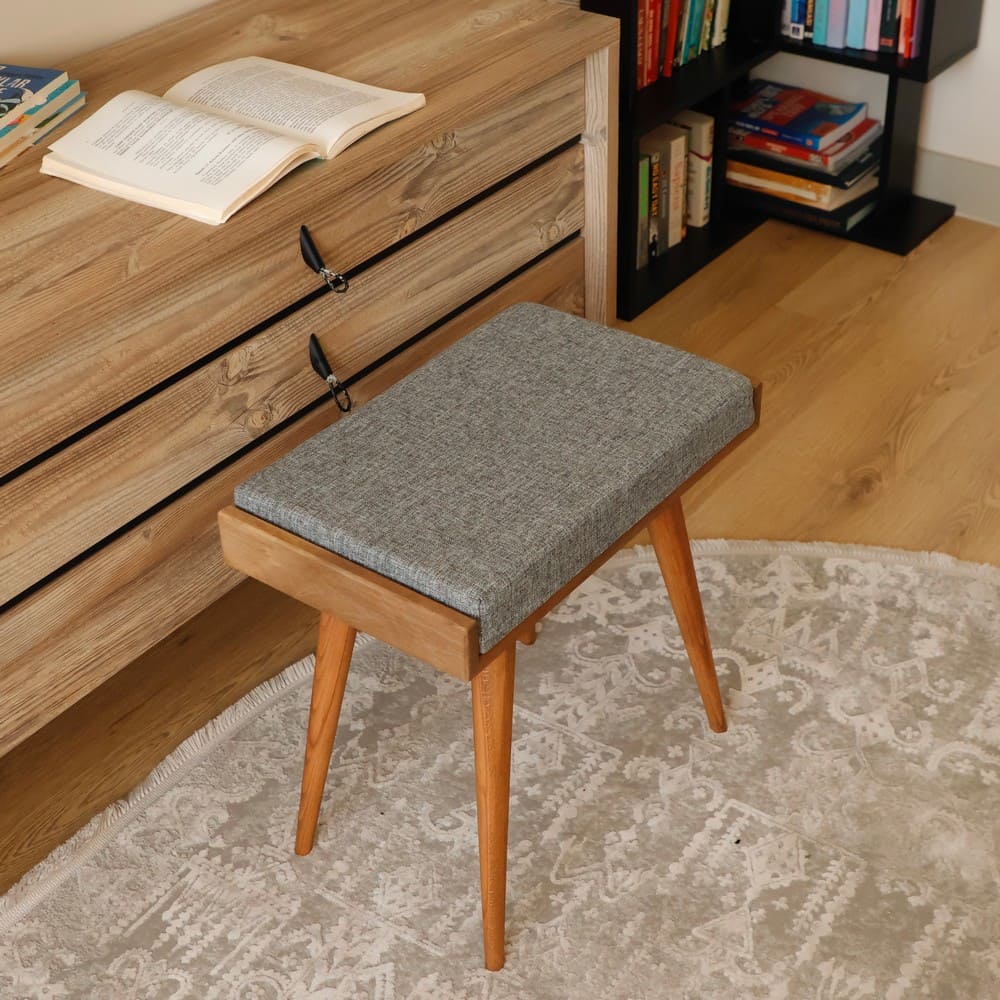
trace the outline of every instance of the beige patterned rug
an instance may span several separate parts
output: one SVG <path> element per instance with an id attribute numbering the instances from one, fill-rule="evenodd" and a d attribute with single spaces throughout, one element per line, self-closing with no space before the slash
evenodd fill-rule
<path id="1" fill-rule="evenodd" d="M 347 1000 L 738 998 L 846 1000 L 918 997 L 992 1000 L 1000 994 L 1000 571 L 933 556 L 841 546 L 696 542 L 697 564 L 732 727 L 726 736 L 709 732 L 650 550 L 622 553 L 547 619 L 536 646 L 519 652 L 514 734 L 507 967 L 498 975 L 482 971 L 469 695 L 466 686 L 368 640 L 356 651 L 315 851 L 303 860 L 291 852 L 311 664 L 296 664 L 194 736 L 128 800 L 107 811 L 0 900 L 0 997 L 182 1000 L 312 998 Z"/>

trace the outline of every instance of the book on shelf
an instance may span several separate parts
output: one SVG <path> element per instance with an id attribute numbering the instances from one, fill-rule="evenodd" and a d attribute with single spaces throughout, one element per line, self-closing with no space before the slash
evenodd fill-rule
<path id="1" fill-rule="evenodd" d="M 867 105 L 863 103 L 847 102 L 802 88 L 795 88 L 765 80 L 753 80 L 750 86 L 750 95 L 732 106 L 732 119 L 735 124 L 750 131 L 822 152 L 863 121 L 866 117 Z"/>
<path id="2" fill-rule="evenodd" d="M 659 186 L 657 230 L 657 245 L 659 254 L 679 244 L 686 237 L 687 219 L 687 191 L 688 133 L 686 129 L 665 123 L 640 138 L 640 152 L 647 157 L 657 156 L 659 166 Z"/>
<path id="3" fill-rule="evenodd" d="M 877 195 L 874 191 L 851 202 L 836 210 L 827 211 L 735 186 L 730 188 L 729 200 L 737 206 L 766 215 L 809 226 L 833 233 L 846 234 L 874 212 L 877 206 Z"/>
<path id="4" fill-rule="evenodd" d="M 817 167 L 805 161 L 782 157 L 739 145 L 728 147 L 728 161 L 744 164 L 775 172 L 783 176 L 792 176 L 822 184 L 846 188 L 852 187 L 880 166 L 882 148 L 880 139 L 876 139 L 839 168 L 836 172 Z"/>
<path id="5" fill-rule="evenodd" d="M 867 12 L 868 0 L 849 0 L 847 26 L 846 47 L 860 50 L 864 49 L 866 22 L 867 24 Z"/>
<path id="6" fill-rule="evenodd" d="M 651 166 L 649 154 L 640 154 L 638 161 L 638 204 L 636 258 L 636 266 L 638 270 L 647 266 L 649 262 L 649 238 L 650 172 Z"/>
<path id="7" fill-rule="evenodd" d="M 54 91 L 67 82 L 69 76 L 64 70 L 20 66 L 0 63 L 0 128 L 11 124 L 36 105 L 43 104 Z"/>
<path id="8" fill-rule="evenodd" d="M 842 49 L 846 47 L 846 35 L 848 0 L 829 0 L 829 8 L 827 25 L 826 46 L 831 48 Z"/>
<path id="9" fill-rule="evenodd" d="M 649 187 L 648 242 L 650 259 L 657 257 L 659 250 L 659 229 L 661 182 L 660 155 L 656 149 L 649 151 L 650 170 Z"/>
<path id="10" fill-rule="evenodd" d="M 899 40 L 900 20 L 900 13 L 899 0 L 883 0 L 879 42 L 879 51 L 890 53 L 896 52 Z"/>
<path id="11" fill-rule="evenodd" d="M 785 200 L 807 205 L 826 211 L 835 211 L 875 190 L 879 184 L 875 169 L 870 171 L 854 186 L 846 188 L 835 185 L 802 178 L 792 174 L 767 169 L 733 160 L 727 163 L 726 178 L 729 185 L 755 191 Z"/>
<path id="12" fill-rule="evenodd" d="M 816 0 L 815 7 L 813 37 L 813 43 L 817 45 L 827 45 L 827 30 L 829 18 L 829 6 L 830 0 Z"/>
<path id="13" fill-rule="evenodd" d="M 79 126 L 52 144 L 40 167 L 43 173 L 213 225 L 222 223 L 290 171 L 313 158 L 330 159 L 374 128 L 417 110 L 426 103 L 423 94 L 398 92 L 355 82 L 310 69 L 259 57 L 245 57 L 202 69 L 176 84 L 162 97 L 128 90 L 109 101 Z"/>
<path id="14" fill-rule="evenodd" d="M 770 138 L 761 134 L 734 126 L 729 129 L 728 140 L 730 150 L 756 150 L 776 160 L 791 163 L 804 163 L 828 172 L 836 173 L 874 143 L 882 135 L 883 124 L 874 119 L 868 118 L 823 151 L 816 151 L 804 146 Z"/>
<path id="15" fill-rule="evenodd" d="M 685 130 L 688 136 L 687 157 L 686 223 L 697 229 L 709 224 L 711 213 L 712 166 L 714 153 L 715 121 L 711 116 L 692 110 L 685 110 L 674 116 L 670 123 Z"/>
<path id="16" fill-rule="evenodd" d="M 636 86 L 640 89 L 653 83 L 659 78 L 672 76 L 676 68 L 687 64 L 713 48 L 727 42 L 731 0 L 631 0 L 636 6 Z"/>
<path id="17" fill-rule="evenodd" d="M 783 0 L 781 23 L 781 33 L 786 37 L 832 48 L 848 48 L 871 52 L 896 53 L 906 58 L 915 58 L 920 55 L 924 18 L 928 0 Z"/>

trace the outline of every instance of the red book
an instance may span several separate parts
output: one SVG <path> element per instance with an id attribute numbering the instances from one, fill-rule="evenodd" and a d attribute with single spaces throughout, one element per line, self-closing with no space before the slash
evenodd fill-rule
<path id="1" fill-rule="evenodd" d="M 729 141 L 730 146 L 764 151 L 777 157 L 802 161 L 822 169 L 835 171 L 852 159 L 864 148 L 871 144 L 882 132 L 882 124 L 874 119 L 868 118 L 823 151 L 816 151 L 800 145 L 783 141 L 734 126 L 730 126 Z"/>
<path id="2" fill-rule="evenodd" d="M 647 19 L 648 29 L 647 33 L 648 37 L 646 83 L 651 84 L 658 80 L 659 56 L 659 49 L 661 30 L 661 22 L 663 6 L 663 0 L 650 0 L 650 9 Z"/>
<path id="3" fill-rule="evenodd" d="M 914 0 L 900 0 L 901 15 L 900 19 L 899 54 L 907 58 L 912 57 L 912 47 Z"/>
<path id="4" fill-rule="evenodd" d="M 679 21 L 682 4 L 679 0 L 669 0 L 668 28 L 666 38 L 663 75 L 668 77 L 672 75 L 674 56 L 676 50 Z"/>
<path id="5" fill-rule="evenodd" d="M 646 44 L 648 0 L 634 0 L 637 4 L 637 89 L 644 87 L 646 82 L 646 58 L 648 49 Z"/>

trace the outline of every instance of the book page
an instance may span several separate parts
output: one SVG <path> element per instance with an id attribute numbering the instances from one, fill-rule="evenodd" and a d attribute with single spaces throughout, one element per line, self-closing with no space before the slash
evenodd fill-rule
<path id="1" fill-rule="evenodd" d="M 318 71 L 259 57 L 247 57 L 209 67 L 186 78 L 167 91 L 165 99 L 193 107 L 202 107 L 231 119 L 318 144 L 330 157 L 361 134 L 424 105 L 423 95 L 394 91 L 358 83 Z"/>
<path id="2" fill-rule="evenodd" d="M 221 215 L 250 191 L 259 191 L 261 182 L 317 155 L 317 151 L 296 141 L 136 91 L 127 91 L 111 100 L 76 129 L 54 142 L 41 170 L 86 183 L 79 175 L 88 174 L 142 191 L 160 200 L 140 199 L 149 204 L 164 204 L 165 199 L 202 206 Z M 54 168 L 55 162 L 74 169 L 75 175 Z"/>

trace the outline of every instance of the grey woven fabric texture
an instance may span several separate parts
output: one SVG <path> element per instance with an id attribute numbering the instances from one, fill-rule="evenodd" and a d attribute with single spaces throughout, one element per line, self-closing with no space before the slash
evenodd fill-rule
<path id="1" fill-rule="evenodd" d="M 535 304 L 510 307 L 358 411 L 321 432 L 236 489 L 238 507 L 480 620 L 480 649 L 488 650 L 754 421 L 751 384 L 744 376 L 698 357 Z"/>

